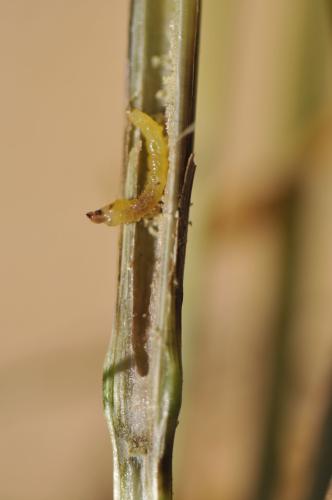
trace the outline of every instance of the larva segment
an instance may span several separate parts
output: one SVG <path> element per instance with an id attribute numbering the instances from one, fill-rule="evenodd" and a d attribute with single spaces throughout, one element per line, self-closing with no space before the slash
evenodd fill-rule
<path id="1" fill-rule="evenodd" d="M 167 180 L 168 170 L 168 147 L 167 140 L 163 133 L 163 127 L 149 116 L 138 109 L 133 109 L 129 114 L 129 119 L 134 126 L 139 128 L 145 141 L 147 152 L 147 166 L 148 168 L 146 181 L 142 192 L 137 198 L 131 199 L 119 199 L 95 211 L 87 213 L 91 221 L 97 223 L 104 223 L 111 226 L 136 222 L 147 216 L 152 216 L 159 212 L 159 208 L 158 204 L 163 194 Z"/>

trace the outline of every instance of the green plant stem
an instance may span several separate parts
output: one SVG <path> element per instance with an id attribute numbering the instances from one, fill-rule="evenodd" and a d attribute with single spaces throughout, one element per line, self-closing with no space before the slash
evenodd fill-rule
<path id="1" fill-rule="evenodd" d="M 164 195 L 162 214 L 152 220 L 123 226 L 121 234 L 117 301 L 113 333 L 105 364 L 104 379 L 104 400 L 105 412 L 113 443 L 114 467 L 114 499 L 167 499 L 172 497 L 172 454 L 174 437 L 181 401 L 182 379 L 181 354 L 181 318 L 183 271 L 190 198 L 194 169 L 192 157 L 193 133 L 187 130 L 194 123 L 198 35 L 200 0 L 132 0 L 130 20 L 128 106 L 138 108 L 165 123 L 169 147 L 169 167 L 168 180 Z M 146 175 L 146 161 L 138 132 L 127 126 L 124 161 L 124 196 L 130 198 L 140 192 Z"/>

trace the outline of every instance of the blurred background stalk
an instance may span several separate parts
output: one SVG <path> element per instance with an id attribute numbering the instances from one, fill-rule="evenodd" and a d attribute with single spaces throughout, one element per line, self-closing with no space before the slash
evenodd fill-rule
<path id="1" fill-rule="evenodd" d="M 183 498 L 211 498 L 275 500 L 304 500 L 317 487 L 311 498 L 321 499 L 328 472 L 315 485 L 315 474 L 324 459 L 328 470 L 329 460 L 320 450 L 320 433 L 325 423 L 330 401 L 331 337 L 327 326 L 332 320 L 328 305 L 332 282 L 328 256 L 331 251 L 331 150 L 329 146 L 331 106 L 331 43 L 328 11 L 326 1 L 267 2 L 256 0 L 250 3 L 222 2 L 206 3 L 203 15 L 198 116 L 198 154 L 197 189 L 193 191 L 194 252 L 189 248 L 189 269 L 201 269 L 201 274 L 187 273 L 188 288 L 193 291 L 191 307 L 185 315 L 186 329 L 190 331 L 190 345 L 194 345 L 191 363 L 193 374 L 181 422 L 184 430 L 184 448 L 190 446 L 192 456 L 189 464 L 182 454 L 181 477 L 190 477 L 191 481 L 179 486 Z M 203 307 L 197 290 L 208 291 Z M 199 453 L 203 448 L 204 464 Z"/>
<path id="2" fill-rule="evenodd" d="M 114 499 L 167 498 L 172 497 L 172 459 L 173 441 L 181 401 L 182 379 L 181 354 L 181 315 L 183 270 L 190 197 L 194 168 L 192 159 L 193 145 L 193 132 L 181 135 L 194 123 L 199 16 L 199 0 L 166 0 L 162 2 L 151 0 L 133 0 L 131 4 L 129 52 L 128 107 L 138 108 L 165 124 L 169 146 L 169 166 L 168 181 L 164 196 L 162 214 L 152 220 L 124 226 L 121 233 L 117 304 L 114 329 L 104 371 L 104 405 L 113 443 L 114 459 Z M 124 196 L 130 198 L 140 192 L 146 175 L 146 158 L 139 134 L 127 127 L 124 161 Z"/>

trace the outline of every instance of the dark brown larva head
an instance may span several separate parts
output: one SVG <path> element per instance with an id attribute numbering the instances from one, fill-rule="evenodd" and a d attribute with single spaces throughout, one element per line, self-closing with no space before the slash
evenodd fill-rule
<path id="1" fill-rule="evenodd" d="M 88 212 L 86 215 L 91 221 L 98 224 L 101 223 L 105 222 L 105 216 L 102 210 L 100 209 L 97 210 Z"/>

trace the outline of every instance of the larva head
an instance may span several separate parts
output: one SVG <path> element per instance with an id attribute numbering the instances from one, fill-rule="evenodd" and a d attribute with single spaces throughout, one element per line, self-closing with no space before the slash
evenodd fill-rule
<path id="1" fill-rule="evenodd" d="M 113 205 L 115 204 L 109 204 L 95 211 L 88 212 L 86 215 L 91 221 L 97 224 L 104 223 L 112 226 L 117 224 L 118 223 L 113 221 Z"/>
<path id="2" fill-rule="evenodd" d="M 92 222 L 99 224 L 97 223 L 103 223 L 104 221 L 104 217 L 103 213 L 101 209 L 99 209 L 95 211 L 91 211 L 85 214 Z"/>
<path id="3" fill-rule="evenodd" d="M 85 215 L 93 222 L 99 224 L 104 223 L 110 226 L 113 226 L 130 222 L 133 222 L 130 211 L 131 201 L 124 199 L 122 200 L 117 200 L 113 203 L 107 205 L 98 210 L 89 212 Z"/>

